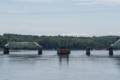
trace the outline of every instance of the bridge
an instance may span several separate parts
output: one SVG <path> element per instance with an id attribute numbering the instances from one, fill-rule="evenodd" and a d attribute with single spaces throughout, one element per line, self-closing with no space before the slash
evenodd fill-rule
<path id="1" fill-rule="evenodd" d="M 9 43 L 5 44 L 4 49 L 4 54 L 9 54 L 10 53 L 10 49 L 13 50 L 38 50 L 38 55 L 41 55 L 42 53 L 42 46 L 41 46 L 36 42 L 7 42 Z"/>
<path id="2" fill-rule="evenodd" d="M 109 56 L 113 56 L 114 53 L 113 50 L 118 49 L 120 49 L 120 39 L 118 40 L 109 46 L 111 47 L 108 48 L 109 52 Z M 90 48 L 86 48 L 86 55 L 89 56 L 90 56 L 91 52 L 90 51 L 91 49 Z"/>
<path id="3" fill-rule="evenodd" d="M 4 49 L 4 54 L 9 54 L 11 48 L 12 49 L 15 50 L 13 49 L 18 50 L 22 50 L 20 49 L 27 50 L 25 49 L 30 50 L 36 50 L 34 49 L 38 50 L 38 55 L 41 55 L 42 53 L 42 46 L 41 46 L 36 42 L 7 42 L 9 43 L 5 44 Z M 120 39 L 115 42 L 116 43 L 111 44 L 109 48 L 108 47 L 109 52 L 109 56 L 113 56 L 114 52 L 112 51 L 115 49 L 120 49 Z M 88 48 L 86 48 L 86 55 L 89 56 L 91 55 L 91 50 L 88 46 Z"/>
<path id="4" fill-rule="evenodd" d="M 113 47 L 115 49 L 120 49 L 120 39 L 118 40 L 114 43 L 109 46 Z"/>

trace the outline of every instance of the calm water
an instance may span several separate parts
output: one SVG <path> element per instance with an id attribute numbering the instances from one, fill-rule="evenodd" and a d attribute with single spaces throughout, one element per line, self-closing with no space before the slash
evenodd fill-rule
<path id="1" fill-rule="evenodd" d="M 71 56 L 70 54 L 69 59 L 65 57 L 61 57 L 61 58 L 56 55 L 56 51 L 44 51 L 42 56 L 38 56 L 36 51 L 22 51 L 20 52 L 11 52 L 11 54 L 9 55 L 3 55 L 1 51 L 0 54 L 0 80 L 120 80 L 120 51 L 115 51 L 115 53 L 114 57 L 109 57 L 108 55 L 108 51 L 92 51 L 92 55 L 93 56 L 89 57 L 86 56 L 84 51 L 72 51 Z"/>

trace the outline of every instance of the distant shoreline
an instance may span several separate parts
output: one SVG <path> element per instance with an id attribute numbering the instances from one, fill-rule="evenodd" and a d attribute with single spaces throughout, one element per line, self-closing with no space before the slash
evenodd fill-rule
<path id="1" fill-rule="evenodd" d="M 105 50 L 109 48 L 111 44 L 112 44 L 118 40 L 119 38 L 120 40 L 120 36 L 105 36 L 95 37 L 97 36 L 89 37 L 84 37 L 68 36 L 60 36 L 62 35 L 54 36 L 39 36 L 27 35 L 11 34 L 4 34 L 0 36 L 0 46 L 1 48 L 4 47 L 5 44 L 9 42 L 36 42 L 44 48 L 42 49 L 49 50 L 55 50 L 60 47 L 63 46 L 68 48 L 72 50 L 84 50 L 89 47 L 89 48 L 97 50 Z M 120 47 L 118 48 L 119 50 L 120 48 Z"/>

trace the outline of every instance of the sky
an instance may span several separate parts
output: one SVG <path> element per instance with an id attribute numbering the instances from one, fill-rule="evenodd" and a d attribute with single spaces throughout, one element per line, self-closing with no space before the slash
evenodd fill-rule
<path id="1" fill-rule="evenodd" d="M 120 37 L 120 0 L 0 0 L 0 34 L 8 33 L 36 35 L 75 35 L 90 36 L 94 36 L 113 35 L 119 35 Z"/>

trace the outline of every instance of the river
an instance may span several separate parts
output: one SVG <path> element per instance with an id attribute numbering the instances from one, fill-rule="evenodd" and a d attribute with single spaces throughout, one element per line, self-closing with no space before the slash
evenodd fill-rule
<path id="1" fill-rule="evenodd" d="M 109 52 L 104 50 L 98 51 L 92 51 L 91 56 L 89 57 L 85 55 L 85 51 L 78 51 L 80 50 L 75 51 L 71 51 L 69 58 L 63 57 L 58 57 L 56 51 L 46 50 L 44 52 L 43 50 L 43 55 L 39 56 L 37 55 L 37 51 L 22 51 L 10 52 L 10 55 L 3 55 L 1 51 L 0 54 L 0 80 L 120 80 L 120 51 L 115 51 L 113 57 L 109 57 L 108 53 Z"/>

